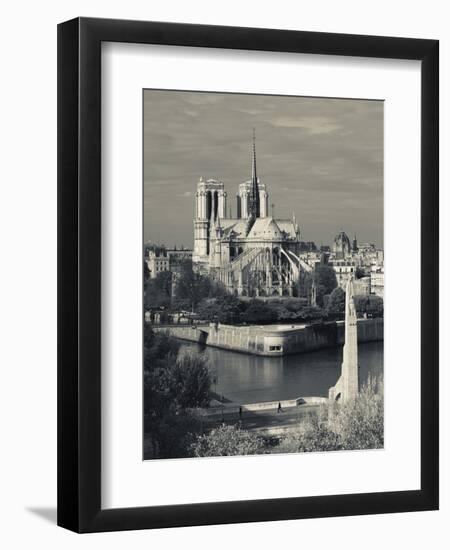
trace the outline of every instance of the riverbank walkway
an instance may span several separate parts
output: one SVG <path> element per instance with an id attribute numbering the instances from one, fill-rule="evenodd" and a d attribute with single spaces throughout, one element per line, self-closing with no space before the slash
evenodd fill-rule
<path id="1" fill-rule="evenodd" d="M 205 428 L 212 429 L 223 424 L 232 425 L 239 424 L 243 429 L 256 432 L 264 436 L 272 437 L 297 428 L 306 416 L 317 413 L 321 404 L 326 402 L 326 398 L 314 397 L 294 399 L 242 405 L 228 401 L 220 402 L 213 399 L 211 408 L 197 410 L 196 414 L 201 420 Z"/>

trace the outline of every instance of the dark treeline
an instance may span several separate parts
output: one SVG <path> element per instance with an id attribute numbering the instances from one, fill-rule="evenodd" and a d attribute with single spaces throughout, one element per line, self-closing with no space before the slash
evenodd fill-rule
<path id="1" fill-rule="evenodd" d="M 198 421 L 188 411 L 193 408 L 208 407 L 210 399 L 211 377 L 208 365 L 204 357 L 198 354 L 179 354 L 180 343 L 174 338 L 163 332 L 155 333 L 147 323 L 144 328 L 144 431 L 146 435 L 146 458 L 166 458 L 186 456 L 187 450 L 201 428 Z"/>
<path id="2" fill-rule="evenodd" d="M 185 262 L 178 273 L 165 272 L 159 273 L 155 279 L 145 278 L 145 310 L 160 308 L 166 312 L 183 310 L 196 313 L 199 319 L 227 324 L 259 324 L 299 322 L 305 323 L 344 319 L 345 293 L 337 284 L 335 273 L 329 266 L 318 266 L 312 275 L 308 275 L 304 283 L 309 290 L 314 280 L 316 288 L 317 305 L 311 306 L 306 298 L 286 297 L 282 298 L 272 297 L 268 299 L 248 298 L 244 300 L 228 293 L 223 285 L 202 274 L 193 271 L 190 262 Z M 383 317 L 383 299 L 375 295 L 362 295 L 354 297 L 358 316 Z"/>

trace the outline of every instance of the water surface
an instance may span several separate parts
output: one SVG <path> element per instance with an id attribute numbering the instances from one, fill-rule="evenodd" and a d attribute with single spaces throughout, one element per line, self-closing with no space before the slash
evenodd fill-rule
<path id="1" fill-rule="evenodd" d="M 335 384 L 340 374 L 342 358 L 342 347 L 334 348 L 282 357 L 263 357 L 183 342 L 182 348 L 195 350 L 205 355 L 209 360 L 216 381 L 212 390 L 228 399 L 240 403 L 251 403 L 295 398 L 305 396 L 327 396 L 329 388 Z M 383 341 L 362 344 L 358 346 L 360 373 L 360 383 L 365 383 L 369 375 L 377 376 L 383 373 Z"/>

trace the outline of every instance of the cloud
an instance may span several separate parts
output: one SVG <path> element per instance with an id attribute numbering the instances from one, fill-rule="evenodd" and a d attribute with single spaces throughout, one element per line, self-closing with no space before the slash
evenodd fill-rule
<path id="1" fill-rule="evenodd" d="M 268 122 L 273 126 L 278 127 L 303 129 L 307 131 L 311 134 L 326 134 L 334 132 L 340 128 L 340 125 L 331 119 L 323 117 L 309 117 L 305 116 L 299 117 L 292 117 L 283 116 L 277 117 Z"/>
<path id="2" fill-rule="evenodd" d="M 274 202 L 277 217 L 289 217 L 294 209 L 305 239 L 329 244 L 341 226 L 350 234 L 356 233 L 361 240 L 383 244 L 383 102 L 321 98 L 187 92 L 147 90 L 144 95 L 144 238 L 193 246 L 192 220 L 194 215 L 194 198 L 199 177 L 220 179 L 224 182 L 228 195 L 228 205 L 236 215 L 236 193 L 240 182 L 250 179 L 251 168 L 252 128 L 256 127 L 256 145 L 258 174 L 268 187 L 270 205 Z M 170 221 L 166 215 L 170 205 Z"/>
<path id="3" fill-rule="evenodd" d="M 239 108 L 235 110 L 241 113 L 252 115 L 258 115 L 264 113 L 264 111 L 260 109 L 250 108 Z"/>
<path id="4" fill-rule="evenodd" d="M 211 105 L 216 104 L 222 101 L 222 95 L 218 94 L 202 92 L 196 92 L 188 93 L 184 92 L 184 101 L 192 105 Z"/>

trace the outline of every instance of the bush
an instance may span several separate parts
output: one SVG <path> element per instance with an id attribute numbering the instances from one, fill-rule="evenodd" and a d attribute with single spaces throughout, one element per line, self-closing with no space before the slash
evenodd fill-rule
<path id="1" fill-rule="evenodd" d="M 336 275 L 334 269 L 330 266 L 321 264 L 323 265 L 317 265 L 313 273 L 313 279 L 315 283 L 316 287 L 317 297 L 317 305 L 324 306 L 324 296 L 330 294 L 337 286 L 337 280 Z"/>
<path id="2" fill-rule="evenodd" d="M 384 447 L 384 423 L 383 384 L 382 379 L 369 379 L 368 383 L 363 387 L 355 400 L 342 404 L 338 402 L 321 408 L 317 415 L 312 415 L 304 420 L 296 431 L 290 433 L 281 440 L 275 451 L 280 453 L 349 450 L 376 449 Z"/>
<path id="3" fill-rule="evenodd" d="M 148 278 L 144 279 L 144 303 L 145 309 L 157 308 L 162 307 L 166 308 L 170 307 L 172 291 L 172 273 L 168 272 L 162 272 L 152 279 Z"/>
<path id="4" fill-rule="evenodd" d="M 150 325 L 144 325 L 144 431 L 146 435 L 146 442 L 152 457 L 166 458 L 188 456 L 190 447 L 195 435 L 200 429 L 200 422 L 190 415 L 188 409 L 205 406 L 209 403 L 211 382 L 208 364 L 204 357 L 197 354 L 179 354 L 180 343 L 167 333 L 153 331 Z"/>
<path id="5" fill-rule="evenodd" d="M 384 309 L 383 298 L 373 294 L 368 295 L 358 295 L 354 297 L 355 306 L 359 317 L 365 314 L 370 317 L 383 317 L 384 313 Z"/>
<path id="6" fill-rule="evenodd" d="M 272 323 L 277 321 L 278 316 L 276 310 L 272 308 L 268 305 L 263 302 L 258 300 L 253 300 L 250 304 L 242 316 L 242 320 L 246 323 L 251 324 L 267 324 Z"/>
<path id="7" fill-rule="evenodd" d="M 337 286 L 330 294 L 326 303 L 326 310 L 327 316 L 331 319 L 339 319 L 343 318 L 345 310 L 345 293 L 343 289 Z"/>
<path id="8" fill-rule="evenodd" d="M 224 324 L 237 324 L 241 322 L 242 318 L 242 314 L 246 308 L 245 304 L 235 296 L 229 294 L 217 299 L 207 299 L 202 301 L 197 310 L 199 317 L 210 321 L 217 321 Z"/>
<path id="9" fill-rule="evenodd" d="M 171 370 L 171 390 L 173 401 L 179 409 L 206 407 L 209 405 L 210 396 L 211 378 L 209 368 L 205 358 L 197 353 L 191 352 L 178 357 Z"/>
<path id="10" fill-rule="evenodd" d="M 314 306 L 306 306 L 300 310 L 297 314 L 297 320 L 304 322 L 308 322 L 322 320 L 325 315 L 324 310 L 318 307 Z"/>
<path id="11" fill-rule="evenodd" d="M 310 415 L 308 418 L 304 419 L 300 427 L 294 432 L 289 434 L 280 440 L 279 445 L 275 448 L 275 452 L 283 453 L 304 452 L 331 451 L 340 450 L 343 448 L 341 438 L 338 434 L 329 429 L 326 424 L 322 421 L 318 415 Z"/>
<path id="12" fill-rule="evenodd" d="M 342 404 L 337 403 L 330 408 L 328 424 L 331 429 L 341 437 L 343 448 L 348 450 L 361 449 L 370 449 L 383 448 L 384 444 L 384 410 L 383 383 L 382 379 L 373 379 L 369 378 L 368 383 L 363 387 L 355 400 Z"/>
<path id="13" fill-rule="evenodd" d="M 263 439 L 252 432 L 241 429 L 239 425 L 226 425 L 224 424 L 219 427 L 206 434 L 199 436 L 190 447 L 194 457 L 234 456 L 257 454 L 263 452 L 264 446 Z"/>

